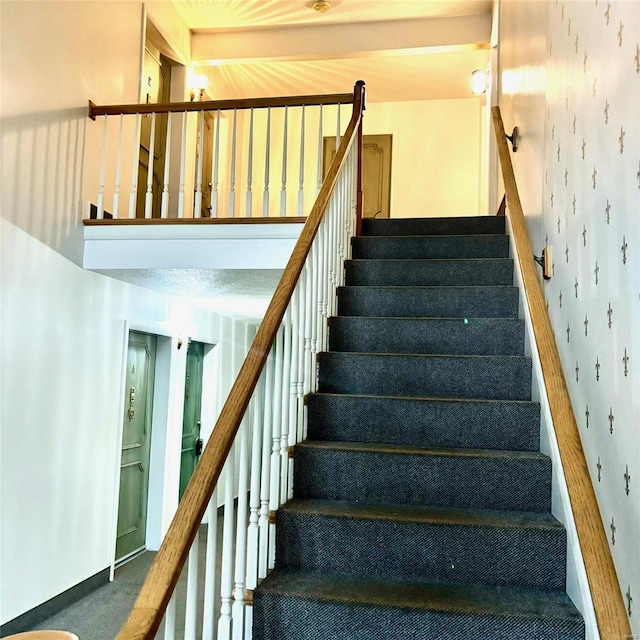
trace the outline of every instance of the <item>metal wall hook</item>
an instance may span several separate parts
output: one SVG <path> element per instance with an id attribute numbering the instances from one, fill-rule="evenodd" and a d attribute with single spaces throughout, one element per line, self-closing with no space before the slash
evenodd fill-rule
<path id="1" fill-rule="evenodd" d="M 505 133 L 507 139 L 512 143 L 512 148 L 513 152 L 517 152 L 519 144 L 520 138 L 519 129 L 518 126 L 514 127 L 511 135 L 506 135 Z"/>

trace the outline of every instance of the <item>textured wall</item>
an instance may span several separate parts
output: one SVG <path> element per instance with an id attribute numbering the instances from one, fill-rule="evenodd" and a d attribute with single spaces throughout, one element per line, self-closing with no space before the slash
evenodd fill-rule
<path id="1" fill-rule="evenodd" d="M 503 3 L 501 33 L 505 46 L 502 52 L 503 110 L 507 128 L 517 123 L 524 133 L 522 148 L 514 158 L 535 251 L 547 241 L 553 252 L 554 278 L 543 286 L 585 451 L 634 632 L 640 633 L 640 341 L 640 66 L 640 2 L 595 0 Z M 530 162 L 541 163 L 543 171 L 531 170 Z M 528 61 L 522 52 L 536 52 Z"/>

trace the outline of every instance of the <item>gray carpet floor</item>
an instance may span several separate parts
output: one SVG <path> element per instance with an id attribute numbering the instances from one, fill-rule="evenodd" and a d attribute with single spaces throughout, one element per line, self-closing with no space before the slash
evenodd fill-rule
<path id="1" fill-rule="evenodd" d="M 74 632 L 82 640 L 114 640 L 131 610 L 156 554 L 151 552 L 144 553 L 116 569 L 114 581 L 100 588 L 54 616 L 33 627 L 39 630 L 48 629 Z M 184 638 L 184 618 L 186 594 L 187 572 L 185 568 L 180 578 L 174 594 L 177 598 L 176 613 L 176 639 Z M 218 550 L 216 584 L 220 585 L 220 565 L 222 530 L 223 519 L 221 510 L 218 519 Z M 203 525 L 200 530 L 199 543 L 199 566 L 204 567 L 207 526 Z M 203 603 L 200 595 L 198 606 L 198 621 L 197 638 L 202 636 L 201 624 Z M 204 580 L 204 571 L 199 571 L 199 594 L 203 594 Z M 164 639 L 164 622 L 155 638 Z M 220 603 L 217 592 L 215 602 Z"/>

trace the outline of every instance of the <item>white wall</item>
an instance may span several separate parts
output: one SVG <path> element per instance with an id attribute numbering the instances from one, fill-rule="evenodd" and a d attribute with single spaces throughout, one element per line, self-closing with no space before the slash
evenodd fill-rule
<path id="1" fill-rule="evenodd" d="M 1 2 L 2 79 L 1 376 L 1 432 L 0 623 L 7 622 L 109 566 L 113 558 L 114 516 L 121 421 L 121 389 L 125 327 L 166 335 L 165 374 L 169 383 L 164 404 L 166 440 L 163 444 L 165 496 L 152 496 L 156 539 L 166 526 L 178 494 L 169 488 L 179 463 L 179 442 L 171 442 L 180 431 L 185 349 L 177 350 L 178 337 L 219 345 L 222 374 L 215 389 L 204 390 L 218 401 L 232 380 L 231 372 L 246 347 L 244 325 L 181 301 L 82 270 L 78 265 L 82 256 L 83 149 L 97 130 L 86 118 L 87 99 L 100 103 L 137 102 L 142 29 L 142 5 L 137 2 Z"/>
<path id="2" fill-rule="evenodd" d="M 480 215 L 487 212 L 483 197 L 481 201 L 481 168 L 484 134 L 486 126 L 483 116 L 483 99 L 473 97 L 468 99 L 380 103 L 368 103 L 364 118 L 364 135 L 393 134 L 391 202 L 391 217 L 402 217 Z"/>
<path id="3" fill-rule="evenodd" d="M 535 251 L 548 242 L 552 250 L 555 276 L 543 287 L 585 453 L 620 582 L 634 632 L 640 635 L 640 484 L 640 432 L 638 428 L 640 376 L 640 343 L 637 336 L 640 323 L 640 228 L 638 221 L 640 194 L 640 70 L 638 55 L 640 39 L 640 2 L 545 2 L 504 0 L 501 15 L 502 110 L 507 130 L 518 124 L 523 135 L 519 151 L 512 157 Z"/>

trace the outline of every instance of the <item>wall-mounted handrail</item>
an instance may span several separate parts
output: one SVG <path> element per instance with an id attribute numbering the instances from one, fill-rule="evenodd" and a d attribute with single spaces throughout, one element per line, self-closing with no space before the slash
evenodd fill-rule
<path id="1" fill-rule="evenodd" d="M 352 117 L 310 213 L 235 382 L 222 409 L 210 439 L 206 446 L 128 619 L 117 636 L 118 640 L 149 640 L 155 636 L 188 555 L 233 443 L 275 340 L 326 210 L 351 146 L 355 144 L 361 119 L 364 96 L 364 82 L 359 81 L 354 88 Z"/>
<path id="2" fill-rule="evenodd" d="M 89 111 L 88 115 L 93 121 L 98 116 L 162 113 L 192 112 L 260 108 L 294 107 L 345 104 L 353 104 L 353 94 L 349 93 L 340 94 L 310 95 L 283 97 L 238 99 L 234 100 L 202 101 L 140 104 L 106 105 L 97 105 L 89 100 Z"/>
<path id="3" fill-rule="evenodd" d="M 508 146 L 500 110 L 497 106 L 492 108 L 492 115 L 510 219 L 532 322 L 551 413 L 583 558 L 601 640 L 618 640 L 632 637 L 630 626 L 612 557 L 573 411 L 558 351 L 537 272 Z"/>

